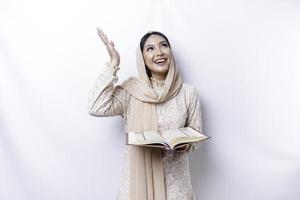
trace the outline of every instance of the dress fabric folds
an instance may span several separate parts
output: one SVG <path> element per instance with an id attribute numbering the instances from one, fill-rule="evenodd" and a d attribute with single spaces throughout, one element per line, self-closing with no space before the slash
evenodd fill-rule
<path id="1" fill-rule="evenodd" d="M 99 75 L 92 89 L 91 89 L 88 101 L 88 110 L 89 114 L 99 117 L 106 117 L 120 115 L 124 120 L 124 125 L 125 131 L 127 126 L 127 121 L 130 117 L 129 103 L 132 96 L 125 90 L 120 87 L 116 88 L 115 85 L 118 80 L 116 73 L 118 69 L 108 66 L 106 66 Z M 158 123 L 158 132 L 160 133 L 165 130 L 187 126 L 189 126 L 202 133 L 201 107 L 200 104 L 199 96 L 195 87 L 187 83 L 183 83 L 179 93 L 173 98 L 163 103 L 157 104 L 156 107 Z M 164 151 L 163 155 L 164 175 L 166 195 L 167 200 L 195 200 L 195 196 L 193 191 L 189 166 L 189 153 L 195 150 L 199 147 L 199 143 L 193 143 L 186 152 Z M 128 147 L 126 146 L 124 154 L 123 176 L 116 200 L 129 200 L 129 168 Z M 152 86 L 158 96 L 163 93 L 164 81 L 160 81 L 151 79 Z"/>

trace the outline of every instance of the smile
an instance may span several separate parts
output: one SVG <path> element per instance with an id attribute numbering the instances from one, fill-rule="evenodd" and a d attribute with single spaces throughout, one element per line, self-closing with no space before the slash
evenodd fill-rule
<path id="1" fill-rule="evenodd" d="M 153 63 L 158 64 L 162 64 L 166 62 L 168 60 L 165 58 L 162 58 L 158 59 Z"/>

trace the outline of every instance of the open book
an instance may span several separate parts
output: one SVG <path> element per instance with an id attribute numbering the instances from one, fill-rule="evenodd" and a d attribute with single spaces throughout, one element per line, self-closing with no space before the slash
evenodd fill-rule
<path id="1" fill-rule="evenodd" d="M 130 145 L 137 145 L 151 147 L 156 147 L 166 149 L 170 149 L 175 150 L 173 149 L 179 148 L 187 144 L 195 142 L 198 142 L 202 140 L 210 138 L 210 137 L 202 134 L 194 129 L 190 127 L 182 127 L 184 128 L 170 129 L 166 130 L 162 133 L 160 134 L 156 131 L 131 132 L 127 132 L 127 144 Z"/>

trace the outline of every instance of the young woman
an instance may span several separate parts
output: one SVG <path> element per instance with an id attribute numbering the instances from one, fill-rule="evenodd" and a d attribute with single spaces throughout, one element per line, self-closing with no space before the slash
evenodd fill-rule
<path id="1" fill-rule="evenodd" d="M 110 56 L 110 63 L 108 63 L 99 76 L 91 92 L 88 103 L 88 111 L 90 115 L 101 117 L 120 115 L 124 118 L 124 122 L 125 132 L 134 131 L 155 130 L 160 133 L 168 129 L 173 129 L 188 126 L 202 133 L 202 126 L 200 104 L 199 97 L 196 90 L 192 85 L 183 82 L 175 64 L 174 56 L 169 41 L 166 36 L 159 32 L 148 32 L 142 38 L 136 54 L 139 77 L 131 77 L 126 80 L 120 85 L 115 85 L 118 79 L 116 73 L 119 69 L 120 57 L 118 52 L 115 48 L 113 42 L 109 40 L 102 30 L 98 30 L 98 34 L 105 45 Z M 195 199 L 194 193 L 192 188 L 190 175 L 188 153 L 198 148 L 199 143 L 193 143 L 175 151 L 163 150 L 157 148 L 141 147 L 126 145 L 125 156 L 124 176 L 117 199 L 120 200 L 191 200 Z"/>

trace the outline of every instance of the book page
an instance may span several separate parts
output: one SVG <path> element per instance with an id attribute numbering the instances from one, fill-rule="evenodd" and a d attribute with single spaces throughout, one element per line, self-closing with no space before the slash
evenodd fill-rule
<path id="1" fill-rule="evenodd" d="M 130 132 L 128 133 L 127 134 L 127 143 L 130 144 L 141 144 L 145 143 L 146 140 L 143 134 L 143 132 Z"/>
<path id="2" fill-rule="evenodd" d="M 143 132 L 128 132 L 127 135 L 127 144 L 133 144 L 137 145 L 148 144 L 156 144 L 161 143 L 159 144 L 164 144 L 166 143 L 165 140 L 158 132 L 154 131 L 145 131 Z"/>
<path id="3" fill-rule="evenodd" d="M 193 129 L 194 128 L 186 127 L 181 127 L 183 128 L 174 129 L 170 129 L 165 131 L 162 135 L 166 140 L 171 148 L 174 148 L 176 145 L 184 143 L 188 143 L 200 141 L 204 139 L 207 139 L 208 137 Z"/>
<path id="4" fill-rule="evenodd" d="M 156 142 L 162 142 L 166 141 L 164 139 L 158 132 L 154 131 L 144 131 L 143 134 L 144 132 L 144 136 L 147 141 Z"/>
<path id="5" fill-rule="evenodd" d="M 199 136 L 200 137 L 205 136 L 206 138 L 206 136 L 197 131 L 192 128 L 188 127 L 182 127 L 184 128 L 179 128 L 179 130 L 180 130 L 186 134 L 186 135 L 191 136 Z"/>
<path id="6" fill-rule="evenodd" d="M 162 134 L 162 135 L 168 143 L 173 139 L 176 138 L 182 138 L 187 137 L 189 136 L 178 129 L 169 129 L 165 131 Z"/>

